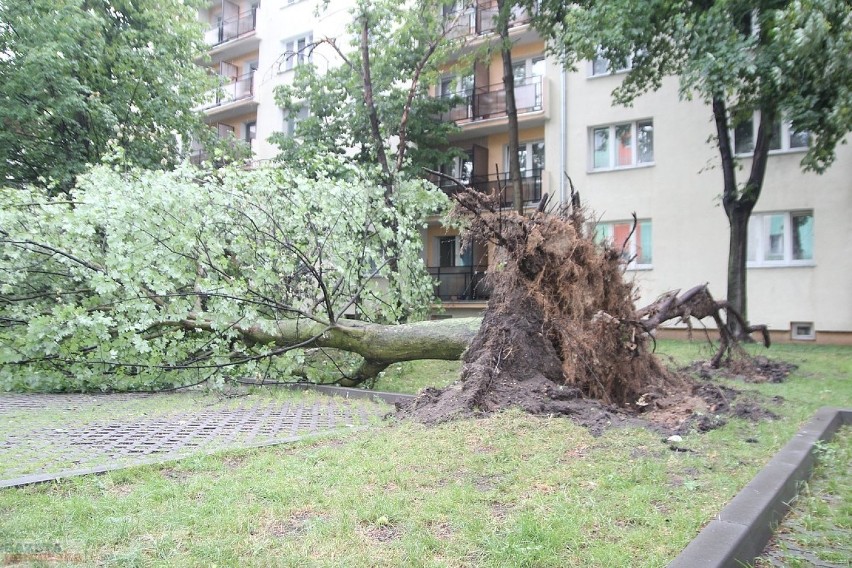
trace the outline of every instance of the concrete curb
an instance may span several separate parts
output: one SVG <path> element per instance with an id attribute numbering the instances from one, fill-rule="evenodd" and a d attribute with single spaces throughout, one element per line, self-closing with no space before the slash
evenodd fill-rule
<path id="1" fill-rule="evenodd" d="M 761 555 L 773 532 L 790 508 L 789 504 L 797 494 L 798 483 L 810 477 L 814 462 L 813 447 L 819 441 L 830 440 L 841 426 L 852 424 L 852 409 L 825 407 L 817 411 L 812 418 L 729 503 L 668 566 L 672 568 L 737 568 L 752 565 L 755 558 Z"/>

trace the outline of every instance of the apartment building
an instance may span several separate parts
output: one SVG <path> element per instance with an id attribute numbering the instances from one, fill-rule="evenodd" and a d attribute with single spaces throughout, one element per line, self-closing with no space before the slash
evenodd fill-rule
<path id="1" fill-rule="evenodd" d="M 640 222 L 627 243 L 627 276 L 636 282 L 640 303 L 650 301 L 669 289 L 685 289 L 707 281 L 717 298 L 725 295 L 728 246 L 727 220 L 719 202 L 723 184 L 716 150 L 708 141 L 714 130 L 710 109 L 698 101 L 679 101 L 677 78 L 668 79 L 659 91 L 642 96 L 630 107 L 612 106 L 610 94 L 628 70 L 612 70 L 605 60 L 589 61 L 570 73 L 545 54 L 545 42 L 530 28 L 526 13 L 516 9 L 510 29 L 520 131 L 523 198 L 528 207 L 536 206 L 545 192 L 558 201 L 568 199 L 566 172 L 594 214 L 599 237 L 622 243 L 630 232 L 634 211 Z M 753 215 L 749 239 L 749 319 L 769 325 L 775 339 L 852 343 L 852 259 L 844 246 L 852 237 L 852 148 L 840 145 L 836 162 L 825 174 L 803 173 L 798 165 L 807 147 L 807 134 L 794 132 L 782 121 L 778 123 L 763 193 Z M 297 117 L 287 117 L 274 103 L 273 88 L 291 79 L 293 70 L 306 55 L 300 48 L 316 39 L 343 35 L 349 15 L 350 0 L 334 0 L 317 16 L 314 0 L 243 2 L 217 1 L 199 15 L 209 24 L 210 69 L 221 77 L 223 88 L 205 103 L 206 121 L 220 133 L 249 143 L 257 160 L 272 158 L 278 150 L 267 141 L 272 132 L 290 132 Z M 434 88 L 435 96 L 458 96 L 462 102 L 440 118 L 460 126 L 451 141 L 463 154 L 447 172 L 487 192 L 501 184 L 508 168 L 508 128 L 499 52 L 465 68 L 451 65 Z M 433 276 L 447 316 L 480 313 L 487 298 L 479 283 L 490 265 L 488 247 L 479 244 L 463 251 L 458 234 L 433 219 L 423 233 L 425 263 Z M 481 0 L 445 13 L 455 24 L 454 33 L 470 38 L 465 50 L 496 40 L 493 25 L 496 1 Z M 753 125 L 743 124 L 734 131 L 735 148 L 746 154 L 754 138 Z M 313 53 L 314 63 L 333 65 L 334 55 L 320 48 Z M 504 195 L 504 204 L 510 208 L 512 195 Z"/>

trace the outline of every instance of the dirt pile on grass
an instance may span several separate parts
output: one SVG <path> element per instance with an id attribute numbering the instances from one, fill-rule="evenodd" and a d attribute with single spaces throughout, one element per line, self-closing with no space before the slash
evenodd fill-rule
<path id="1" fill-rule="evenodd" d="M 491 242 L 494 252 L 488 278 L 492 293 L 480 330 L 463 357 L 461 380 L 445 389 L 427 389 L 411 402 L 399 406 L 398 415 L 431 424 L 518 407 L 533 414 L 566 415 L 597 433 L 606 427 L 635 422 L 640 415 L 657 423 L 664 432 L 693 427 L 692 417 L 716 406 L 722 412 L 729 410 L 714 402 L 717 394 L 705 391 L 683 374 L 667 370 L 653 354 L 649 322 L 637 313 L 633 285 L 624 276 L 623 243 L 597 244 L 581 208 L 574 207 L 555 214 L 540 211 L 528 216 L 502 210 L 494 200 L 473 191 L 459 193 L 454 212 L 466 225 L 465 241 Z M 713 425 L 708 423 L 697 427 L 707 429 Z M 653 318 L 655 314 L 646 312 L 643 317 Z"/>

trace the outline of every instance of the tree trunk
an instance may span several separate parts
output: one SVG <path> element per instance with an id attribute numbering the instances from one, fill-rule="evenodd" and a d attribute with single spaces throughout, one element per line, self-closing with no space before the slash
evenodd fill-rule
<path id="1" fill-rule="evenodd" d="M 511 53 L 511 42 L 509 38 L 509 22 L 512 4 L 502 0 L 498 0 L 498 29 L 501 40 L 501 51 L 503 66 L 503 83 L 504 87 L 509 139 L 508 145 L 509 163 L 509 178 L 512 190 L 514 210 L 523 215 L 524 209 L 522 186 L 520 175 L 519 146 L 519 133 L 514 84 L 514 72 Z"/>
<path id="2" fill-rule="evenodd" d="M 729 230 L 729 251 L 727 275 L 727 302 L 747 320 L 747 270 L 746 266 L 748 238 L 748 224 L 751 211 L 751 207 L 745 208 L 738 204 L 728 210 Z M 736 321 L 729 316 L 727 320 L 732 333 L 737 337 L 742 337 L 742 331 Z"/>
<path id="3" fill-rule="evenodd" d="M 365 359 L 354 375 L 341 382 L 345 386 L 357 384 L 372 378 L 392 363 L 425 359 L 458 360 L 479 330 L 482 318 L 451 318 L 396 325 L 373 324 L 350 320 L 332 325 L 327 325 L 313 320 L 287 320 L 260 323 L 249 326 L 235 325 L 232 329 L 238 331 L 246 343 L 268 345 L 286 349 L 291 346 L 301 348 L 325 348 L 338 349 L 359 355 Z M 163 323 L 161 327 L 182 327 L 186 329 L 215 332 L 214 326 L 208 322 L 193 320 Z"/>

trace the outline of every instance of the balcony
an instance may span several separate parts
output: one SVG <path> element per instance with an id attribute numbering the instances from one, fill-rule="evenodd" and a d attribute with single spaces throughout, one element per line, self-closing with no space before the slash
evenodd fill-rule
<path id="1" fill-rule="evenodd" d="M 434 288 L 435 295 L 444 301 L 484 301 L 489 298 L 490 292 L 484 282 L 487 265 L 476 265 L 474 266 L 439 267 L 427 267 L 428 272 L 436 280 Z"/>
<path id="2" fill-rule="evenodd" d="M 496 32 L 496 20 L 499 10 L 496 0 L 482 0 L 469 7 L 447 13 L 445 17 L 450 25 L 449 37 L 456 38 L 485 35 Z M 526 9 L 516 6 L 512 10 L 509 25 L 509 29 L 526 24 L 530 21 L 531 15 Z"/>
<path id="3" fill-rule="evenodd" d="M 503 84 L 499 83 L 483 87 L 479 87 L 460 95 L 449 95 L 445 98 L 461 99 L 460 103 L 454 106 L 441 116 L 441 121 L 451 121 L 461 124 L 467 122 L 497 117 L 503 117 L 507 116 L 506 97 L 506 91 Z M 518 115 L 522 114 L 541 111 L 544 103 L 544 82 L 542 76 L 533 76 L 515 84 L 515 98 Z"/>
<path id="4" fill-rule="evenodd" d="M 257 11 L 254 9 L 237 17 L 222 21 L 207 30 L 204 37 L 206 44 L 210 46 L 210 55 L 214 62 L 224 59 L 230 59 L 242 56 L 258 49 L 260 40 L 256 35 Z"/>
<path id="5" fill-rule="evenodd" d="M 504 208 L 512 208 L 515 200 L 507 172 L 498 175 L 482 176 L 476 176 L 474 181 L 470 182 L 469 186 L 482 193 L 500 196 L 500 206 Z M 522 189 L 522 197 L 524 205 L 536 203 L 541 200 L 543 181 L 543 172 L 535 171 L 527 174 L 522 173 L 521 181 Z M 447 180 L 442 179 L 434 181 L 447 195 L 451 196 L 461 190 L 457 185 Z"/>
<path id="6" fill-rule="evenodd" d="M 200 107 L 210 119 L 223 120 L 253 111 L 259 105 L 254 99 L 254 72 L 232 79 L 220 76 L 222 83 L 220 87 L 207 93 L 204 101 Z"/>

